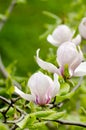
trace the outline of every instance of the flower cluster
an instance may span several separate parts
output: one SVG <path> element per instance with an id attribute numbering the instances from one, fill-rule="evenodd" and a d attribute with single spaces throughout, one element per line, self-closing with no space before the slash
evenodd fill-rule
<path id="1" fill-rule="evenodd" d="M 56 60 L 59 66 L 59 68 L 58 68 L 54 65 L 51 63 L 43 61 L 39 56 L 39 51 L 40 49 L 37 50 L 36 61 L 39 66 L 43 69 L 48 71 L 52 73 L 56 73 L 61 76 L 66 77 L 65 72 L 65 68 L 69 70 L 68 71 L 69 75 L 67 75 L 67 78 L 69 78 L 73 76 L 82 76 L 86 75 L 86 62 L 84 60 L 83 54 L 80 48 L 79 44 L 81 43 L 81 39 L 84 38 L 85 40 L 86 36 L 86 18 L 83 18 L 79 26 L 79 30 L 80 34 L 78 34 L 74 39 L 73 36 L 75 32 L 74 30 L 73 33 L 67 25 L 60 25 L 53 31 L 52 35 L 49 34 L 47 38 L 48 42 L 49 42 L 53 45 L 58 47 L 56 54 Z"/>
<path id="2" fill-rule="evenodd" d="M 58 46 L 56 54 L 56 60 L 59 66 L 58 68 L 54 65 L 51 63 L 47 62 L 43 60 L 39 57 L 39 53 L 40 49 L 37 50 L 36 55 L 36 61 L 39 66 L 43 69 L 48 71 L 49 72 L 53 73 L 54 78 L 53 80 L 47 75 L 46 75 L 39 71 L 32 75 L 29 80 L 27 85 L 29 88 L 31 92 L 31 94 L 26 94 L 24 93 L 15 86 L 15 92 L 21 96 L 23 98 L 29 101 L 32 101 L 36 103 L 36 104 L 43 105 L 50 103 L 51 99 L 57 95 L 59 91 L 60 87 L 60 82 L 59 84 L 58 77 L 61 76 L 67 79 L 72 77 L 73 76 L 82 76 L 86 75 L 86 63 L 84 60 L 83 54 L 80 48 L 79 44 L 81 43 L 82 39 L 82 38 L 86 39 L 86 18 L 83 18 L 79 26 L 79 33 L 74 39 L 73 37 L 75 33 L 75 31 L 73 31 L 66 25 L 60 25 L 53 31 L 52 36 L 50 33 L 47 38 L 48 42 L 49 42 L 53 45 L 57 47 Z"/>

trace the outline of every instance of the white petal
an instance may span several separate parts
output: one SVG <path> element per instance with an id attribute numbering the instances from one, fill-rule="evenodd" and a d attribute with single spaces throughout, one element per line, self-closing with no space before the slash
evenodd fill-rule
<path id="1" fill-rule="evenodd" d="M 58 80 L 58 76 L 55 72 L 54 77 L 54 84 L 53 88 L 54 86 L 52 93 L 52 97 L 55 97 L 57 93 L 58 93 L 60 88 L 60 84 Z"/>
<path id="2" fill-rule="evenodd" d="M 81 36 L 78 34 L 73 40 L 72 38 L 72 42 L 76 44 L 76 45 L 80 44 L 81 40 Z"/>
<path id="3" fill-rule="evenodd" d="M 41 72 L 36 72 L 38 73 L 33 74 L 30 78 L 28 82 L 28 86 L 30 87 L 31 93 L 35 98 L 36 100 L 37 98 L 37 103 L 40 104 L 47 104 L 45 103 L 49 100 L 51 99 L 49 99 L 51 95 L 50 95 L 53 88 L 52 85 L 53 87 L 53 82 L 51 78 L 49 76 L 45 75 Z"/>
<path id="4" fill-rule="evenodd" d="M 48 35 L 47 40 L 48 42 L 57 47 L 59 44 L 59 42 L 55 41 L 52 36 L 53 35 Z"/>
<path id="5" fill-rule="evenodd" d="M 53 31 L 52 36 L 54 40 L 59 42 L 60 44 L 67 41 L 70 41 L 73 35 L 73 33 L 67 25 L 62 24 L 62 25 L 57 26 L 57 28 Z"/>
<path id="6" fill-rule="evenodd" d="M 23 98 L 28 101 L 34 101 L 35 100 L 33 96 L 29 94 L 26 94 L 19 89 L 15 86 L 15 92 Z"/>
<path id="7" fill-rule="evenodd" d="M 82 51 L 81 50 L 79 45 L 77 48 L 78 50 L 78 54 L 77 52 L 76 56 L 73 61 L 69 67 L 69 70 L 70 68 L 72 72 L 78 67 L 83 60 L 84 60 Z"/>
<path id="8" fill-rule="evenodd" d="M 70 66 L 75 59 L 77 58 L 78 52 L 76 48 L 76 45 L 74 43 L 70 42 L 66 42 L 61 45 L 60 46 L 57 51 L 57 61 L 60 67 L 61 66 L 65 66 L 63 65 L 68 64 Z"/>
<path id="9" fill-rule="evenodd" d="M 36 60 L 37 64 L 43 69 L 53 73 L 58 73 L 59 75 L 59 71 L 56 66 L 51 63 L 43 61 L 43 60 L 39 58 L 39 53 L 40 49 L 37 50 Z"/>
<path id="10" fill-rule="evenodd" d="M 81 22 L 79 26 L 79 31 L 81 36 L 85 39 L 86 39 L 86 17 L 84 17 Z"/>
<path id="11" fill-rule="evenodd" d="M 85 76 L 86 74 L 86 62 L 82 62 L 75 70 L 74 72 L 74 76 Z"/>
<path id="12" fill-rule="evenodd" d="M 38 95 L 44 97 L 44 95 L 46 95 L 48 89 L 48 93 L 50 88 L 51 89 L 53 88 L 50 86 L 53 86 L 53 82 L 51 78 L 48 76 L 39 71 L 39 72 L 36 73 L 31 76 L 28 82 L 28 86 L 30 87 L 31 93 L 32 95 L 37 96 Z"/>

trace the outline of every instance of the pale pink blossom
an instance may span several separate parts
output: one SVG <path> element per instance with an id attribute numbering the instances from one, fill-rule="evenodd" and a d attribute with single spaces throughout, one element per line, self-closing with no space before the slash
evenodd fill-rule
<path id="1" fill-rule="evenodd" d="M 77 45 L 81 42 L 81 36 L 79 34 L 74 38 L 73 38 L 75 31 L 71 31 L 69 27 L 66 25 L 62 24 L 62 25 L 57 26 L 55 30 L 53 31 L 52 36 L 50 33 L 47 38 L 48 42 L 50 42 L 52 45 L 57 46 L 58 46 L 67 41 L 71 41 Z"/>
<path id="2" fill-rule="evenodd" d="M 81 50 L 79 46 L 75 47 L 77 46 L 73 43 L 71 42 L 66 42 L 61 45 L 59 47 L 57 51 L 57 55 L 56 59 L 58 63 L 59 67 L 58 69 L 55 65 L 51 64 L 53 63 L 46 62 L 39 57 L 39 49 L 37 50 L 36 61 L 41 68 L 48 71 L 52 73 L 56 73 L 60 75 L 65 76 L 64 73 L 64 69 L 66 64 L 68 67 L 69 74 L 70 76 L 68 77 L 77 76 L 82 76 L 86 75 L 86 62 L 83 62 L 83 55 Z"/>
<path id="3" fill-rule="evenodd" d="M 81 52 L 79 45 L 77 48 L 74 43 L 70 42 L 71 43 L 67 42 L 66 42 L 60 46 L 57 51 L 57 58 L 56 59 L 59 65 L 60 69 L 61 70 L 63 70 L 63 72 L 61 71 L 61 73 L 64 73 L 64 70 L 65 65 L 68 65 L 69 72 L 70 76 L 72 76 L 76 75 L 75 71 L 76 73 L 76 68 L 80 65 L 83 60 L 83 56 L 82 51 Z"/>
<path id="4" fill-rule="evenodd" d="M 79 31 L 81 36 L 85 39 L 86 39 L 86 17 L 84 17 L 81 22 L 79 26 Z"/>
<path id="5" fill-rule="evenodd" d="M 56 96 L 57 93 L 59 92 L 60 86 L 58 79 L 58 75 L 56 74 L 54 74 L 54 80 L 53 80 L 48 76 L 39 71 L 39 72 L 36 73 L 31 76 L 28 82 L 28 84 L 27 84 L 30 89 L 31 93 L 32 94 L 26 94 L 24 93 L 16 87 L 15 88 L 15 92 L 21 96 L 23 98 L 29 101 L 32 101 L 36 103 L 36 104 L 43 105 L 50 103 L 51 99 Z"/>

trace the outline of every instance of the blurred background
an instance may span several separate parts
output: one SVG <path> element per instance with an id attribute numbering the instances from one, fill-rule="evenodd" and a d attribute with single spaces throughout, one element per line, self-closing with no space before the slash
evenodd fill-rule
<path id="1" fill-rule="evenodd" d="M 41 54 L 40 52 L 41 57 L 46 59 L 47 51 L 49 51 L 49 48 L 55 48 L 47 42 L 46 38 L 48 33 L 45 33 L 47 31 L 46 25 L 49 24 L 56 25 L 56 22 L 58 25 L 58 22 L 56 20 L 49 17 L 43 14 L 43 11 L 47 11 L 53 13 L 59 17 L 62 21 L 62 23 L 66 23 L 67 24 L 71 27 L 78 27 L 82 17 L 86 16 L 86 0 L 27 0 L 24 4 L 23 2 L 25 1 L 21 0 L 17 2 L 20 2 L 15 6 L 8 20 L 5 24 L 3 28 L 0 33 L 0 53 L 5 66 L 7 66 L 17 60 L 16 69 L 17 67 L 16 74 L 21 75 L 27 75 L 28 71 L 29 72 L 33 73 L 34 72 L 39 68 L 35 61 L 34 55 L 35 57 L 37 48 L 41 48 Z M 5 14 L 5 13 L 11 2 L 11 0 L 0 0 L 0 14 Z M 42 35 L 44 33 L 46 34 Z M 41 35 L 41 39 L 40 37 Z"/>

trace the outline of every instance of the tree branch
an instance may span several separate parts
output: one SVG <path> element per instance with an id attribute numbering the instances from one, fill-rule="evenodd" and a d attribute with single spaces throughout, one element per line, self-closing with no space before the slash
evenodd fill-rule
<path id="1" fill-rule="evenodd" d="M 5 14 L 4 19 L 1 20 L 0 25 L 0 32 L 7 21 L 9 16 L 11 13 L 13 9 L 16 4 L 16 1 L 18 0 L 12 0 L 12 1 L 6 12 L 6 16 Z"/>
<path id="2" fill-rule="evenodd" d="M 16 120 L 12 121 L 8 121 L 5 123 L 10 124 L 15 124 L 21 121 L 21 119 L 22 121 L 25 116 L 23 113 L 20 118 Z"/>
<path id="3" fill-rule="evenodd" d="M 55 99 L 54 102 L 53 101 L 51 105 L 50 103 L 50 109 L 54 108 L 55 107 L 59 109 L 64 105 L 64 103 L 68 102 L 70 100 L 67 99 L 63 101 L 58 103 L 58 104 L 55 103 Z M 80 86 L 82 82 L 83 78 L 84 77 L 80 77 L 78 84 L 71 90 L 71 92 L 75 92 Z"/>
<path id="4" fill-rule="evenodd" d="M 1 96 L 0 95 L 0 99 L 10 106 L 11 107 L 16 108 L 17 111 L 21 114 L 27 114 L 25 112 L 18 107 L 11 101 Z"/>
<path id="5" fill-rule="evenodd" d="M 83 79 L 83 77 L 80 77 L 78 84 L 73 88 L 71 92 L 75 92 L 80 86 Z"/>
<path id="6" fill-rule="evenodd" d="M 60 120 L 62 119 L 54 120 L 44 119 L 42 120 L 49 121 L 58 122 L 59 124 L 66 125 L 71 125 L 78 126 L 86 128 L 86 123 L 76 122 L 69 121 L 65 120 Z"/>
<path id="7" fill-rule="evenodd" d="M 3 77 L 6 79 L 9 77 L 11 77 L 10 74 L 9 75 L 5 68 L 2 61 L 1 56 L 0 58 L 0 71 Z M 21 88 L 21 86 L 17 81 L 13 80 L 12 81 L 13 85 L 19 88 Z"/>

